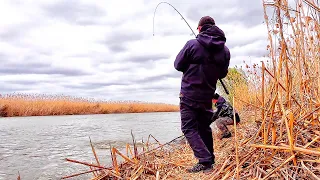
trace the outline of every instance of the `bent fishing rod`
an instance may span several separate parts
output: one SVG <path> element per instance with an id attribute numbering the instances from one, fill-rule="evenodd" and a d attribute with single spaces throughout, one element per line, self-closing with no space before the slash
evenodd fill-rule
<path id="1" fill-rule="evenodd" d="M 192 32 L 195 37 L 196 37 L 196 34 L 195 33 L 189 24 L 183 16 L 174 6 L 167 2 L 160 2 L 156 7 L 154 12 L 153 23 L 153 37 L 154 35 L 154 22 L 156 11 L 160 4 L 168 4 L 170 6 L 178 13 L 188 26 Z M 229 96 L 229 92 L 226 87 L 223 81 L 221 80 L 223 79 L 219 79 L 220 82 L 224 89 L 227 95 L 228 94 Z"/>

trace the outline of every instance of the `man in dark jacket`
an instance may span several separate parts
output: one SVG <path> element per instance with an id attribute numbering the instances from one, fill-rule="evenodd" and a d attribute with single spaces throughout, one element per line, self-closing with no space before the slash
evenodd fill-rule
<path id="1" fill-rule="evenodd" d="M 223 97 L 216 93 L 213 98 L 213 102 L 215 106 L 217 109 L 214 113 L 212 117 L 212 122 L 216 121 L 216 124 L 219 129 L 221 132 L 220 139 L 227 138 L 231 137 L 231 132 L 228 130 L 227 125 L 233 125 L 234 123 L 234 112 L 232 111 L 235 111 L 236 123 L 238 123 L 240 122 L 240 118 L 238 113 L 229 102 L 226 101 Z"/>
<path id="2" fill-rule="evenodd" d="M 230 58 L 230 54 L 229 49 L 225 46 L 226 38 L 224 32 L 215 25 L 215 21 L 209 15 L 201 18 L 198 24 L 198 28 L 199 33 L 196 38 L 189 40 L 178 54 L 174 63 L 174 66 L 176 70 L 183 72 L 180 94 L 180 103 L 181 129 L 185 136 L 199 162 L 193 167 L 187 170 L 190 172 L 197 172 L 210 170 L 215 161 L 215 158 L 213 150 L 213 140 L 211 126 L 210 128 L 212 113 L 212 99 L 216 89 L 216 84 L 219 78 L 223 78 L 227 75 Z"/>

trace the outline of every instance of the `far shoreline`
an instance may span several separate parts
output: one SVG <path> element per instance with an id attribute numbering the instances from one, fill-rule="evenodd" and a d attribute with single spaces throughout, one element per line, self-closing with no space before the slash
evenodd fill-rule
<path id="1" fill-rule="evenodd" d="M 78 98 L 66 96 L 56 96 L 42 95 L 38 96 L 21 94 L 17 95 L 16 94 L 12 95 L 0 96 L 0 117 L 19 117 L 42 116 L 53 116 L 74 115 L 113 114 L 143 113 L 170 112 L 179 112 L 179 106 L 177 105 L 161 103 L 147 102 L 121 101 L 123 102 L 94 101 L 82 98 Z"/>
<path id="2" fill-rule="evenodd" d="M 57 115 L 41 115 L 25 116 L 8 116 L 6 117 L 0 116 L 0 120 L 2 118 L 20 118 L 37 117 L 53 117 L 70 116 L 82 116 L 99 115 L 112 115 L 129 114 L 143 114 L 160 113 L 179 113 L 179 109 L 178 111 L 165 111 L 149 112 L 128 112 L 114 113 L 96 114 L 73 114 Z"/>

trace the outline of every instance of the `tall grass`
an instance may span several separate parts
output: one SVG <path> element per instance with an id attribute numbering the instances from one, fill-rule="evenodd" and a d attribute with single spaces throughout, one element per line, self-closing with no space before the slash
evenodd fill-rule
<path id="1" fill-rule="evenodd" d="M 123 113 L 132 113 L 155 112 L 174 112 L 179 110 L 178 106 L 174 105 L 159 103 L 152 103 L 129 101 L 121 101 L 115 102 L 109 101 L 98 101 L 91 99 L 80 98 L 69 96 L 53 96 L 41 94 L 9 94 L 0 96 L 0 116 L 6 117 L 21 116 L 35 116 L 58 115 L 70 115 L 93 114 Z"/>

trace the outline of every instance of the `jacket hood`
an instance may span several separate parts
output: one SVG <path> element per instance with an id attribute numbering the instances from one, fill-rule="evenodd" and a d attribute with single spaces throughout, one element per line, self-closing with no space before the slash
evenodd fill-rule
<path id="1" fill-rule="evenodd" d="M 221 29 L 214 25 L 204 25 L 201 30 L 201 31 L 197 36 L 196 38 L 198 41 L 200 43 L 205 47 L 210 50 L 214 51 L 218 51 L 223 50 L 226 42 L 226 38 L 224 33 Z"/>

